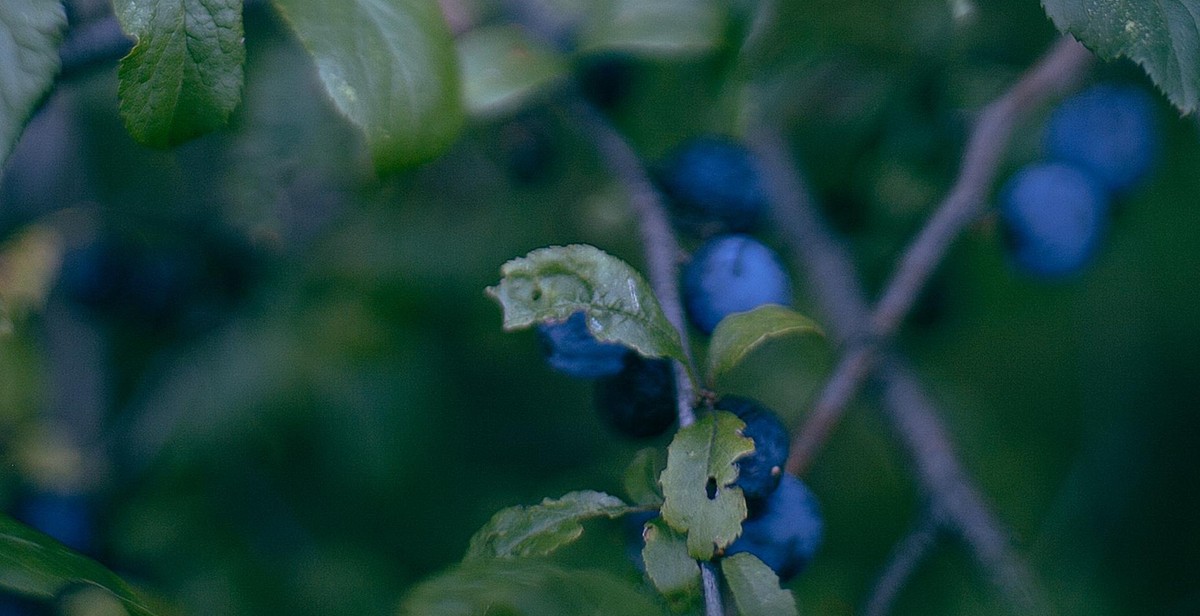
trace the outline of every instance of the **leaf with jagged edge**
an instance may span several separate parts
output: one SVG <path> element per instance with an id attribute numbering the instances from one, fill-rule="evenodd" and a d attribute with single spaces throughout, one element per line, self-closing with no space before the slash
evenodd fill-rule
<path id="1" fill-rule="evenodd" d="M 708 350 L 706 377 L 711 387 L 724 374 L 736 367 L 750 352 L 770 340 L 790 335 L 823 334 L 819 326 L 812 320 L 788 308 L 777 305 L 765 305 L 750 311 L 733 314 L 721 320 L 712 334 Z"/>
<path id="2" fill-rule="evenodd" d="M 128 131 L 140 144 L 162 148 L 173 146 L 224 126 L 241 99 L 245 55 L 241 0 L 114 0 L 114 8 L 123 30 L 136 40 L 135 46 L 118 66 L 120 110 Z"/>
<path id="3" fill-rule="evenodd" d="M 1200 0 L 1043 0 L 1044 9 L 1059 29 L 1072 35 L 1098 55 L 1107 59 L 1127 57 L 1139 64 L 1176 107 L 1186 113 L 1194 112 L 1200 104 Z"/>
<path id="4" fill-rule="evenodd" d="M 688 553 L 697 560 L 709 560 L 735 540 L 741 531 L 741 523 L 747 515 L 746 503 L 740 488 L 732 485 L 738 476 L 737 460 L 753 451 L 753 441 L 740 434 L 745 424 L 731 412 L 715 411 L 704 416 L 695 423 L 679 430 L 668 448 L 668 462 L 660 480 L 665 495 L 661 515 L 674 530 L 687 534 Z"/>
<path id="5" fill-rule="evenodd" d="M 668 357 L 686 362 L 679 332 L 671 325 L 645 279 L 627 263 L 591 245 L 581 245 L 543 247 L 506 263 L 501 268 L 502 278 L 498 285 L 487 288 L 487 294 L 499 302 L 503 310 L 503 326 L 506 331 L 522 329 L 541 323 L 562 322 L 576 312 L 585 312 L 588 330 L 598 341 L 622 344 L 647 357 Z"/>
<path id="6" fill-rule="evenodd" d="M 583 533 L 582 521 L 599 517 L 613 518 L 635 510 L 617 498 L 597 491 L 578 491 L 569 493 L 558 499 L 545 499 L 539 505 L 509 507 L 498 512 L 470 540 L 466 560 L 485 558 L 509 558 L 547 555 L 579 538 Z"/>
<path id="7" fill-rule="evenodd" d="M 4 164 L 40 101 L 52 85 L 61 63 L 58 49 L 67 20 L 61 0 L 3 0 L 0 4 L 0 68 L 0 90 L 3 94 L 0 98 L 0 169 L 4 169 Z"/>

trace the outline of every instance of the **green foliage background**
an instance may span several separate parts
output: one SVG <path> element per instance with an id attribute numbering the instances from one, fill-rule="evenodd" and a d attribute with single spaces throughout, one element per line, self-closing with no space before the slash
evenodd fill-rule
<path id="1" fill-rule="evenodd" d="M 71 120 L 64 148 L 43 173 L 37 200 L 0 206 L 0 230 L 7 238 L 60 207 L 86 213 L 102 225 L 167 243 L 213 236 L 243 238 L 259 257 L 245 298 L 208 308 L 207 327 L 168 332 L 95 321 L 89 327 L 103 345 L 90 367 L 109 381 L 100 486 L 101 560 L 193 614 L 375 614 L 392 612 L 407 587 L 461 559 L 470 537 L 497 509 L 585 488 L 620 493 L 622 473 L 639 446 L 607 435 L 591 408 L 589 384 L 558 376 L 543 365 L 532 333 L 502 333 L 499 308 L 483 294 L 505 261 L 546 244 L 591 243 L 639 266 L 641 253 L 622 193 L 549 96 L 517 114 L 472 123 L 448 154 L 410 172 L 378 181 L 363 142 L 325 99 L 306 57 L 276 19 L 261 9 L 246 13 L 246 93 L 229 129 L 163 153 L 134 146 L 117 115 L 115 70 L 103 69 L 61 84 L 47 105 Z M 1182 119 L 1160 98 L 1166 152 L 1151 183 L 1120 204 L 1108 244 L 1094 269 L 1074 282 L 1044 286 L 1018 277 L 1006 266 L 994 220 L 984 219 L 954 248 L 901 341 L 939 401 L 962 456 L 1063 614 L 1189 614 L 1200 610 L 1199 387 L 1193 373 L 1200 360 L 1199 142 L 1194 118 Z M 887 277 L 894 259 L 950 184 L 972 112 L 1002 91 L 1057 35 L 1037 2 L 820 0 L 783 4 L 777 23 L 745 66 L 749 77 L 772 76 L 753 101 L 783 121 L 830 219 L 849 242 L 872 290 Z M 793 585 L 806 614 L 851 614 L 921 504 L 903 455 L 876 410 L 860 402 L 819 460 L 809 480 L 824 504 L 828 539 L 810 570 Z M 687 61 L 637 62 L 632 90 L 611 116 L 651 163 L 684 137 L 703 131 L 737 131 L 743 101 L 726 88 L 737 52 L 731 48 Z M 40 444 L 37 428 L 58 385 L 46 311 L 0 339 L 0 463 L 0 507 L 10 504 Z M 731 375 L 724 390 L 758 397 L 797 426 L 831 365 L 832 351 L 808 337 L 771 342 Z M 901 596 L 899 614 L 1005 613 L 1003 604 L 960 547 L 948 541 Z M 641 579 L 626 557 L 620 524 L 601 521 L 560 558 Z M 535 182 L 516 182 L 507 169 L 532 134 L 549 150 Z M 1040 120 L 1020 129 L 1004 174 L 1037 157 Z M 1094 79 L 1143 80 L 1132 64 L 1111 62 L 1096 69 Z M 25 140 L 51 139 L 36 121 Z"/>

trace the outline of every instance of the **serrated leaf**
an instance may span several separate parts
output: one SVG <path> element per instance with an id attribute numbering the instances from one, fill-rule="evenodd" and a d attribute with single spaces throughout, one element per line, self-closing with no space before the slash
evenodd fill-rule
<path id="1" fill-rule="evenodd" d="M 463 98 L 470 114 L 482 116 L 499 114 L 513 110 L 542 88 L 564 76 L 568 70 L 565 60 L 554 51 L 529 39 L 519 29 L 509 26 L 495 26 L 475 30 L 462 37 L 457 45 L 462 77 Z"/>
<path id="2" fill-rule="evenodd" d="M 4 0 L 0 5 L 0 94 L 0 159 L 1 169 L 39 102 L 52 85 L 60 66 L 58 50 L 66 20 L 66 15 L 60 0 Z"/>
<path id="3" fill-rule="evenodd" d="M 668 321 L 652 291 L 642 276 L 628 264 L 590 245 L 571 245 L 538 249 L 504 264 L 501 269 L 502 278 L 499 284 L 487 289 L 487 293 L 501 304 L 504 312 L 503 329 L 510 331 L 529 327 L 537 323 L 562 321 L 576 312 L 585 311 L 588 329 L 599 341 L 623 344 L 648 357 L 669 357 L 686 362 L 679 333 Z"/>
<path id="4" fill-rule="evenodd" d="M 581 49 L 586 52 L 617 51 L 652 57 L 687 55 L 710 51 L 721 43 L 727 17 L 725 4 L 716 0 L 606 0 L 596 6 L 582 37 Z"/>
<path id="5" fill-rule="evenodd" d="M 1154 1 L 1132 0 L 1043 0 L 1044 9 L 1059 29 L 1069 33 L 1103 58 L 1127 57 L 1141 65 L 1156 84 L 1180 110 L 1186 113 L 1194 112 L 1200 104 L 1200 0 L 1174 0 Z"/>
<path id="6" fill-rule="evenodd" d="M 644 544 L 642 555 L 646 573 L 655 587 L 669 602 L 673 610 L 682 611 L 702 601 L 701 576 L 699 564 L 689 555 L 686 538 L 672 530 L 663 520 L 656 518 L 646 523 L 643 534 Z"/>
<path id="7" fill-rule="evenodd" d="M 131 616 L 153 616 L 143 599 L 119 577 L 94 561 L 72 551 L 49 537 L 22 525 L 0 513 L 0 587 L 19 594 L 50 600 L 67 588 L 82 584 L 97 586 L 106 590 L 118 598 Z"/>
<path id="8" fill-rule="evenodd" d="M 643 616 L 664 613 L 663 609 L 631 584 L 606 572 L 591 570 L 567 570 L 537 560 L 520 559 L 503 561 L 487 560 L 466 562 L 416 586 L 407 594 L 399 608 L 400 616 L 477 616 L 483 614 L 533 616 Z"/>
<path id="9" fill-rule="evenodd" d="M 819 326 L 812 320 L 790 309 L 777 305 L 766 305 L 744 313 L 736 313 L 725 318 L 715 328 L 710 341 L 707 360 L 707 377 L 710 384 L 714 384 L 719 377 L 736 367 L 751 351 L 770 340 L 788 335 L 823 334 Z"/>
<path id="10" fill-rule="evenodd" d="M 734 462 L 753 451 L 753 441 L 739 434 L 745 424 L 733 414 L 721 410 L 706 415 L 690 426 L 679 430 L 669 447 L 667 467 L 660 478 L 664 493 L 662 516 L 674 530 L 687 534 L 689 554 L 697 560 L 708 560 L 731 543 L 741 533 L 741 524 L 747 513 L 745 500 L 740 488 L 732 486 L 737 477 L 738 470 Z"/>
<path id="11" fill-rule="evenodd" d="M 601 492 L 589 491 L 570 492 L 559 499 L 545 499 L 538 505 L 509 507 L 498 512 L 471 538 L 466 559 L 544 556 L 579 538 L 583 531 L 581 521 L 602 516 L 613 518 L 634 510 L 617 498 Z"/>
<path id="12" fill-rule="evenodd" d="M 340 112 L 363 131 L 377 168 L 382 172 L 392 171 L 434 158 L 452 143 L 463 123 L 454 43 L 435 0 L 273 0 L 314 59 L 320 81 Z"/>
<path id="13" fill-rule="evenodd" d="M 790 591 L 781 588 L 778 577 L 766 564 L 751 554 L 742 552 L 721 560 L 722 572 L 741 616 L 799 616 L 795 599 Z"/>
<path id="14" fill-rule="evenodd" d="M 114 8 L 123 30 L 137 41 L 118 67 L 120 110 L 127 129 L 138 142 L 151 147 L 170 147 L 223 126 L 240 101 L 245 57 L 241 0 L 114 0 Z"/>
<path id="15" fill-rule="evenodd" d="M 646 448 L 637 452 L 627 469 L 624 476 L 624 487 L 628 496 L 635 504 L 648 507 L 657 507 L 661 505 L 663 500 L 661 487 L 658 480 L 666 464 L 665 458 L 661 450 L 657 448 Z"/>

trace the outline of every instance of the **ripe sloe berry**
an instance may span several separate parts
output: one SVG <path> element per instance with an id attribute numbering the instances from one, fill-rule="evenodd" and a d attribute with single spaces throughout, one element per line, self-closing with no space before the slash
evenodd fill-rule
<path id="1" fill-rule="evenodd" d="M 1062 277 L 1075 273 L 1088 263 L 1098 248 L 1105 231 L 1109 204 L 1107 193 L 1087 174 L 1064 163 L 1042 163 L 1025 167 L 1009 180 L 1001 194 L 1000 213 L 1006 240 L 1013 263 L 1022 271 L 1044 278 Z"/>
<path id="2" fill-rule="evenodd" d="M 540 324 L 537 328 L 538 337 L 548 364 L 556 371 L 578 378 L 594 378 L 615 375 L 625 367 L 624 358 L 630 352 L 628 348 L 620 344 L 599 342 L 588 330 L 584 312 L 573 313 L 566 321 L 553 324 Z"/>
<path id="3" fill-rule="evenodd" d="M 1071 163 L 1088 172 L 1110 190 L 1118 193 L 1129 190 L 1150 171 L 1157 155 L 1159 141 L 1152 98 L 1143 90 L 1130 86 L 1105 84 L 1093 87 L 1063 102 L 1050 116 L 1045 133 L 1045 149 L 1049 158 Z"/>
<path id="4" fill-rule="evenodd" d="M 702 136 L 685 142 L 667 158 L 659 175 L 661 185 L 673 206 L 678 221 L 684 225 L 704 232 L 710 228 L 724 226 L 727 231 L 746 231 L 756 226 L 767 209 L 768 203 L 761 181 L 757 161 L 748 149 L 726 138 L 715 136 Z"/>
<path id="5" fill-rule="evenodd" d="M 733 313 L 751 310 L 765 304 L 791 305 L 791 285 L 787 274 L 775 253 L 769 248 L 751 237 L 743 235 L 727 235 L 714 238 L 700 248 L 683 270 L 682 281 L 685 308 L 692 323 L 703 332 L 710 333 L 723 318 Z"/>
<path id="6" fill-rule="evenodd" d="M 822 542 L 823 534 L 823 522 L 816 498 L 800 480 L 791 475 L 784 475 L 778 487 L 767 499 L 757 516 L 747 519 L 743 524 L 742 534 L 726 551 L 726 555 L 747 552 L 757 557 L 774 570 L 783 582 L 797 575 L 811 560 Z"/>
<path id="7" fill-rule="evenodd" d="M 716 409 L 728 411 L 739 417 L 746 425 L 741 434 L 754 440 L 755 448 L 753 453 L 737 461 L 739 475 L 735 485 L 740 486 L 747 499 L 762 499 L 768 497 L 779 484 L 783 466 L 788 454 L 789 436 L 785 427 L 773 411 L 749 398 L 727 395 L 719 399 L 715 405 Z"/>
<path id="8" fill-rule="evenodd" d="M 650 438 L 663 434 L 676 420 L 676 391 L 673 367 L 668 359 L 647 359 L 633 352 L 626 354 L 624 368 L 616 375 L 599 379 L 596 383 L 595 398 L 597 409 L 602 419 L 614 430 L 620 434 L 633 438 Z"/>

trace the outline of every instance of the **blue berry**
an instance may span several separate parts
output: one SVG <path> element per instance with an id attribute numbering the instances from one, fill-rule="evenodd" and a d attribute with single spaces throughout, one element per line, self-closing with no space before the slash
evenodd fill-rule
<path id="1" fill-rule="evenodd" d="M 735 485 L 740 486 L 747 499 L 763 499 L 770 495 L 779 484 L 783 466 L 788 454 L 789 436 L 787 430 L 774 412 L 754 400 L 738 396 L 724 396 L 715 403 L 715 408 L 733 413 L 747 424 L 741 433 L 755 442 L 754 452 L 738 461 L 739 475 Z"/>
<path id="2" fill-rule="evenodd" d="M 1043 163 L 1025 167 L 1009 181 L 1002 191 L 1000 213 L 1007 243 L 1013 263 L 1021 270 L 1033 275 L 1046 278 L 1062 277 L 1075 273 L 1088 263 L 1097 250 L 1106 228 L 1109 200 L 1104 190 L 1087 174 L 1071 166 L 1060 163 Z"/>
<path id="3" fill-rule="evenodd" d="M 679 147 L 664 163 L 660 177 L 661 186 L 674 207 L 677 218 L 687 226 L 696 227 L 703 231 L 706 227 L 723 225 L 727 230 L 740 231 L 751 229 L 760 221 L 768 206 L 757 163 L 752 153 L 744 147 L 728 139 L 715 136 L 705 136 L 692 139 Z"/>
<path id="4" fill-rule="evenodd" d="M 668 359 L 646 359 L 636 353 L 628 353 L 625 358 L 625 367 L 616 375 L 600 379 L 596 383 L 595 398 L 597 409 L 603 420 L 617 433 L 633 438 L 650 438 L 663 434 L 676 420 L 676 391 L 673 367 Z"/>
<path id="5" fill-rule="evenodd" d="M 710 333 L 723 318 L 734 313 L 748 311 L 766 304 L 791 305 L 791 288 L 788 276 L 775 253 L 771 249 L 754 239 L 744 235 L 727 235 L 714 238 L 702 246 L 684 268 L 682 276 L 684 301 L 687 313 L 692 323 L 703 332 Z"/>
<path id="6" fill-rule="evenodd" d="M 747 551 L 757 557 L 774 570 L 783 582 L 797 575 L 811 560 L 822 542 L 823 534 L 823 522 L 816 498 L 800 480 L 791 475 L 784 475 L 779 486 L 767 499 L 757 516 L 748 519 L 743 523 L 741 536 L 725 551 L 727 556 Z"/>
<path id="7" fill-rule="evenodd" d="M 90 505 L 86 496 L 76 493 L 66 493 L 55 491 L 35 491 L 28 494 L 19 502 L 15 517 L 20 521 L 59 541 L 70 548 L 84 552 L 89 552 L 93 544 L 93 523 Z"/>
<path id="8" fill-rule="evenodd" d="M 604 343 L 595 339 L 587 327 L 585 314 L 581 311 L 573 314 L 565 321 L 553 324 L 540 324 L 537 329 L 539 339 L 548 364 L 556 371 L 578 378 L 595 378 L 614 375 L 620 372 L 625 367 L 624 358 L 630 352 L 627 347 L 614 343 Z"/>
<path id="9" fill-rule="evenodd" d="M 1109 84 L 1095 86 L 1063 102 L 1049 118 L 1045 135 L 1045 149 L 1049 158 L 1069 162 L 1090 173 L 1110 190 L 1118 193 L 1130 189 L 1149 172 L 1156 158 L 1159 147 L 1159 137 L 1154 116 L 1154 105 L 1150 96 L 1136 87 Z"/>

